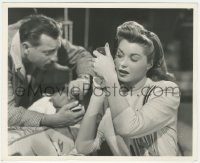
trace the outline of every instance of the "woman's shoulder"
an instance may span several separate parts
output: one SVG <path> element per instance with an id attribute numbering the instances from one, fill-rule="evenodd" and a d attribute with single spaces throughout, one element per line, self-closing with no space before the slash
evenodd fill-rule
<path id="1" fill-rule="evenodd" d="M 158 94 L 162 96 L 162 95 L 166 95 L 167 94 L 169 96 L 180 97 L 180 89 L 178 85 L 179 84 L 174 83 L 176 82 L 171 81 L 167 81 L 163 80 L 159 81 L 152 81 L 151 79 L 150 86 L 153 87 L 154 90 L 153 91 L 152 90 L 153 94 Z"/>
<path id="2" fill-rule="evenodd" d="M 151 81 L 151 85 L 153 85 L 163 87 L 179 87 L 178 84 L 172 81 L 161 80 L 159 81 L 154 81 L 150 79 Z"/>

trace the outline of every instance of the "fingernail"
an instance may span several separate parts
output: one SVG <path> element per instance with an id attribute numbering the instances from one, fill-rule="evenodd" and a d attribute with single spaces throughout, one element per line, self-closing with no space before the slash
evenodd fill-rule
<path id="1" fill-rule="evenodd" d="M 107 48 L 109 45 L 107 41 L 105 45 Z"/>

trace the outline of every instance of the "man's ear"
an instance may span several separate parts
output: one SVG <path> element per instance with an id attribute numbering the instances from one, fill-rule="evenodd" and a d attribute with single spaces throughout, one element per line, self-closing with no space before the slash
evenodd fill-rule
<path id="1" fill-rule="evenodd" d="M 28 42 L 26 41 L 27 42 L 23 42 L 22 45 L 24 51 L 24 55 L 25 53 L 27 55 L 29 52 L 29 48 L 33 46 Z"/>

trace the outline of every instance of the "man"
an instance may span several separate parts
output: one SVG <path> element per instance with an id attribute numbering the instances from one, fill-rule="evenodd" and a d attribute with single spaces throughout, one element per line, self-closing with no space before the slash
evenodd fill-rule
<path id="1" fill-rule="evenodd" d="M 8 124 L 11 129 L 14 127 L 21 127 L 19 131 L 23 131 L 22 127 L 31 127 L 39 128 L 41 126 L 56 128 L 61 128 L 70 126 L 75 124 L 81 120 L 84 114 L 84 110 L 80 110 L 79 112 L 73 112 L 70 110 L 79 104 L 75 102 L 64 105 L 57 113 L 50 115 L 28 110 L 29 107 L 42 96 L 44 85 L 50 88 L 55 87 L 55 83 L 59 86 L 65 84 L 62 79 L 55 77 L 53 73 L 57 73 L 61 70 L 64 77 L 69 69 L 76 68 L 78 78 L 69 84 L 69 95 L 72 96 L 71 90 L 75 87 L 80 89 L 76 93 L 83 96 L 86 92 L 83 91 L 88 89 L 90 81 L 89 75 L 91 74 L 90 64 L 89 63 L 91 56 L 86 50 L 81 47 L 75 46 L 65 40 L 61 39 L 61 32 L 59 27 L 55 20 L 42 15 L 32 15 L 23 20 L 20 21 L 14 25 L 9 26 L 9 50 L 8 59 L 9 63 L 8 68 Z M 46 74 L 50 74 L 52 78 L 47 77 Z M 12 139 L 15 139 L 15 133 Z M 18 132 L 19 130 L 15 130 L 16 128 L 13 129 Z M 84 88 L 85 85 L 88 88 Z M 52 82 L 48 81 L 55 80 Z"/>

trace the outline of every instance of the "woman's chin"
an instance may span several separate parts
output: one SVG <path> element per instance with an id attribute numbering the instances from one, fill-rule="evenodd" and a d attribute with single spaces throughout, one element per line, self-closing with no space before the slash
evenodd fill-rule
<path id="1" fill-rule="evenodd" d="M 126 77 L 124 77 L 118 76 L 118 80 L 121 82 L 125 83 L 129 83 L 131 81 Z"/>

